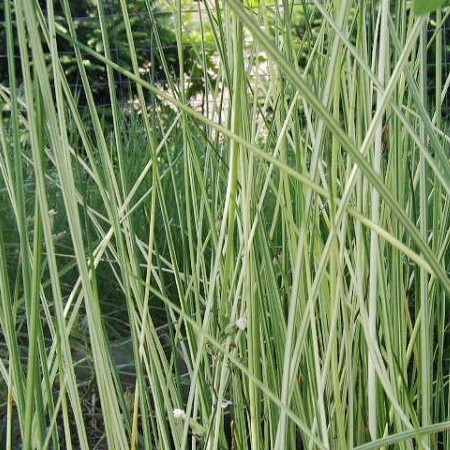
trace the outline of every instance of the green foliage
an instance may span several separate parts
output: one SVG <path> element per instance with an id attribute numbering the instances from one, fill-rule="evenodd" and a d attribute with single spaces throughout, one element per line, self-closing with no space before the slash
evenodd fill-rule
<path id="1" fill-rule="evenodd" d="M 158 84 L 166 85 L 169 77 L 179 77 L 180 68 L 174 17 L 176 13 L 163 2 L 150 2 L 146 0 L 136 0 L 127 4 L 138 64 L 143 78 Z M 103 54 L 105 50 L 99 21 L 98 2 L 94 0 L 82 0 L 69 3 L 78 41 L 98 53 Z M 124 21 L 118 0 L 103 1 L 101 5 L 104 10 L 108 41 L 112 60 L 126 69 L 131 69 L 131 50 L 127 39 Z M 54 11 L 59 32 L 57 40 L 61 64 L 70 85 L 76 90 L 81 90 L 81 82 L 73 45 L 64 35 L 68 32 L 68 26 L 62 2 L 54 2 Z M 111 101 L 109 97 L 106 67 L 90 55 L 83 52 L 83 62 L 90 80 L 94 95 L 99 104 L 110 105 Z M 190 90 L 190 95 L 197 93 L 203 87 L 201 67 L 198 62 L 199 46 L 198 35 L 187 33 L 182 46 L 185 75 L 194 75 L 197 81 L 194 88 Z M 125 100 L 133 96 L 134 86 L 119 76 L 117 82 L 117 92 Z M 0 82 L 7 82 L 8 70 L 5 56 L 0 61 Z M 6 49 L 6 33 L 3 26 L 0 30 L 0 48 Z M 40 6 L 36 5 L 46 15 L 46 1 L 40 1 Z M 17 79 L 22 80 L 20 65 L 16 61 Z M 4 16 L 4 6 L 3 1 L 0 5 L 0 21 Z M 189 27 L 189 16 L 184 14 L 185 25 Z M 18 57 L 18 40 L 14 42 L 15 53 Z M 156 37 L 160 42 L 162 48 L 158 48 Z M 205 55 L 211 66 L 210 55 Z M 47 54 L 47 63 L 51 56 Z M 83 95 L 79 99 L 84 102 Z"/>
<path id="2" fill-rule="evenodd" d="M 413 3 L 413 8 L 415 13 L 418 14 L 424 14 L 432 12 L 450 3 L 446 0 L 414 0 Z"/>
<path id="3" fill-rule="evenodd" d="M 261 3 L 226 0 L 211 11 L 209 1 L 196 4 L 202 15 L 180 10 L 180 1 L 159 6 L 162 24 L 175 36 L 176 55 L 162 52 L 165 31 L 141 29 L 131 16 L 115 22 L 105 11 L 91 13 L 96 21 L 80 60 L 60 66 L 61 54 L 81 44 L 69 39 L 67 18 L 58 23 L 58 36 L 54 41 L 54 20 L 40 20 L 35 1 L 14 0 L 17 47 L 24 73 L 9 73 L 8 86 L 1 83 L 0 158 L 0 391 L 0 446 L 29 450 L 49 448 L 173 449 L 289 449 L 450 448 L 449 355 L 450 175 L 448 127 L 435 104 L 427 107 L 427 50 L 442 47 L 443 33 L 436 33 L 437 45 L 427 42 L 427 18 L 415 16 L 406 2 L 352 0 L 303 2 L 304 11 L 294 14 L 298 0 Z M 114 94 L 117 79 L 125 80 L 136 99 L 136 110 L 113 95 L 106 113 L 92 73 L 100 73 Z M 160 58 L 161 80 L 144 71 L 139 48 L 129 43 L 129 28 L 138 40 L 153 39 Z M 205 79 L 201 109 L 186 96 L 187 75 L 192 67 Z M 106 57 L 99 28 L 125 45 L 123 52 Z M 83 79 L 83 104 L 65 84 L 74 74 Z M 194 42 L 195 61 L 182 51 L 186 39 Z M 218 62 L 212 75 L 208 58 L 213 52 Z M 438 81 L 435 86 L 438 99 L 446 88 Z"/>

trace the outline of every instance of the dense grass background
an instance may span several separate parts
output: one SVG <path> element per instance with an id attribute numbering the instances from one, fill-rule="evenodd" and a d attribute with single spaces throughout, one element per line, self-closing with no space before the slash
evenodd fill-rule
<path id="1" fill-rule="evenodd" d="M 337 0 L 324 2 L 200 2 L 194 24 L 186 22 L 181 1 L 171 4 L 178 51 L 177 72 L 166 63 L 156 28 L 154 36 L 166 82 L 153 84 L 151 76 L 141 71 L 126 1 L 120 2 L 132 69 L 113 63 L 102 1 L 98 5 L 99 28 L 104 46 L 98 53 L 77 37 L 68 0 L 63 0 L 64 26 L 56 25 L 52 0 L 43 9 L 33 0 L 4 1 L 10 80 L 0 87 L 2 119 L 0 123 L 0 332 L 1 439 L 5 448 L 288 449 L 450 448 L 449 413 L 450 176 L 448 123 L 441 108 L 450 82 L 442 66 L 444 10 L 432 17 L 413 15 L 407 2 Z M 204 73 L 202 109 L 185 75 L 183 44 L 192 26 L 200 33 L 197 65 Z M 103 67 L 108 81 L 111 109 L 98 108 L 83 60 L 86 53 Z M 73 47 L 83 91 L 72 89 L 59 58 L 59 39 Z M 135 108 L 117 99 L 116 78 L 128 78 Z M 431 76 L 428 63 L 431 57 L 436 64 Z M 18 45 L 20 60 L 13 58 Z"/>

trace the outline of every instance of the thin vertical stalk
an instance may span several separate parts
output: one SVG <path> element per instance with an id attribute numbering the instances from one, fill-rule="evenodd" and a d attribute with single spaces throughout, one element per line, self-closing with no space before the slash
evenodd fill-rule
<path id="1" fill-rule="evenodd" d="M 430 328 L 431 324 L 431 310 L 429 301 L 428 284 L 428 275 L 422 268 L 419 269 L 420 327 L 420 363 L 421 407 L 421 426 L 431 425 L 431 398 L 432 376 L 430 356 L 434 353 L 430 343 L 430 338 L 432 335 Z M 425 158 L 422 151 L 419 157 L 419 208 L 420 212 L 419 225 L 422 238 L 426 241 L 428 238 L 428 172 Z M 419 56 L 419 76 L 420 74 L 419 84 L 421 91 L 421 99 L 423 105 L 427 105 L 427 35 L 428 23 L 426 22 L 423 27 L 420 35 Z M 425 141 L 425 125 L 421 122 L 419 129 L 421 139 Z M 426 449 L 430 444 L 429 436 L 425 436 L 422 442 Z"/>
<path id="2" fill-rule="evenodd" d="M 25 301 L 31 298 L 31 280 L 30 253 L 27 235 L 26 224 L 25 186 L 23 175 L 23 160 L 21 154 L 18 99 L 14 46 L 16 41 L 13 29 L 13 15 L 10 1 L 5 1 L 5 22 L 7 45 L 8 71 L 9 86 L 11 93 L 11 117 L 13 170 L 8 171 L 15 177 L 11 184 L 13 188 L 11 192 L 14 196 L 12 200 L 15 217 L 15 223 L 17 224 L 20 246 L 19 254 L 21 259 L 22 277 L 22 283 Z M 4 259 L 5 254 L 3 250 L 0 255 L 3 264 L 0 264 L 0 269 L 2 273 L 2 303 L 5 325 L 5 337 L 10 355 L 10 364 L 11 383 L 14 387 L 19 423 L 21 427 L 25 426 L 25 381 L 20 362 L 20 357 L 13 311 L 12 297 L 8 294 L 7 271 L 5 265 L 6 259 Z M 2 144 L 4 151 L 5 164 L 8 160 L 6 143 L 3 139 Z M 14 390 L 10 386 L 9 390 L 10 394 Z M 16 11 L 16 19 L 20 11 Z"/>
<path id="3" fill-rule="evenodd" d="M 332 135 L 331 152 L 325 156 L 327 162 L 328 188 L 330 195 L 329 215 L 330 217 L 330 235 L 334 235 L 331 245 L 329 265 L 329 280 L 330 304 L 327 309 L 330 317 L 329 331 L 332 344 L 331 357 L 331 374 L 333 389 L 333 396 L 336 410 L 335 414 L 337 439 L 339 447 L 343 448 L 347 448 L 344 420 L 343 408 L 339 378 L 338 357 L 338 347 L 336 325 L 338 314 L 341 308 L 340 301 L 340 284 L 339 279 L 341 272 L 339 269 L 339 243 L 337 226 L 335 221 L 336 213 L 336 206 L 334 201 L 338 188 L 338 168 L 339 154 L 341 150 L 340 142 Z M 343 122 L 342 117 L 343 113 L 341 103 L 343 103 L 342 92 L 341 74 L 343 62 L 343 48 L 340 44 L 336 59 L 336 63 L 333 75 L 333 116 L 336 122 Z M 340 10 L 346 5 L 339 0 L 334 0 L 334 5 L 335 16 L 339 17 Z"/>
<path id="4" fill-rule="evenodd" d="M 377 332 L 377 324 L 378 320 L 377 311 L 377 305 L 379 296 L 378 287 L 378 279 L 379 241 L 376 233 L 371 232 L 370 241 L 369 295 L 369 302 L 368 306 L 369 314 L 369 337 L 374 344 L 378 341 Z M 389 30 L 387 23 L 389 12 L 389 0 L 383 0 L 380 6 L 380 17 L 379 38 L 378 57 L 377 64 L 378 68 L 377 72 L 379 82 L 384 86 L 386 62 L 389 54 L 388 42 Z M 368 357 L 368 413 L 369 429 L 372 439 L 376 439 L 378 435 L 378 426 L 379 406 L 377 398 L 377 377 L 372 358 Z M 375 173 L 381 173 L 381 164 L 383 124 L 380 122 L 375 131 L 374 145 L 373 168 Z M 377 189 L 373 187 L 371 195 L 371 220 L 375 223 L 379 223 L 380 219 L 380 195 Z M 379 91 L 377 94 L 377 106 L 380 107 L 382 99 L 382 95 Z"/>

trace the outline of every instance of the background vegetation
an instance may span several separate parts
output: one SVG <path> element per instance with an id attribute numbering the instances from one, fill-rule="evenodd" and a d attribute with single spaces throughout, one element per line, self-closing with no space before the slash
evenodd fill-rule
<path id="1" fill-rule="evenodd" d="M 0 70 L 0 333 L 1 440 L 5 448 L 70 448 L 341 449 L 354 448 L 445 449 L 450 446 L 449 363 L 450 173 L 448 124 L 445 110 L 450 77 L 445 67 L 447 10 L 438 10 L 432 17 L 415 15 L 408 2 L 338 0 L 323 2 L 178 2 L 120 1 L 112 17 L 107 2 L 13 0 L 2 3 L 4 47 L 8 62 Z"/>

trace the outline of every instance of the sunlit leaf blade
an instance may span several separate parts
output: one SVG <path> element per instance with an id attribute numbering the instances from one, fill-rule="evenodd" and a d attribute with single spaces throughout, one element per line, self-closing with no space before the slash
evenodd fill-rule
<path id="1" fill-rule="evenodd" d="M 441 7 L 444 3 L 444 0 L 414 0 L 413 5 L 413 9 L 416 14 L 426 14 L 436 10 Z"/>

